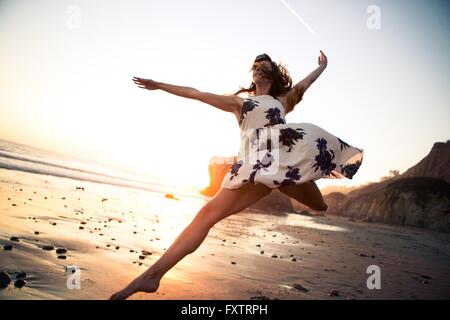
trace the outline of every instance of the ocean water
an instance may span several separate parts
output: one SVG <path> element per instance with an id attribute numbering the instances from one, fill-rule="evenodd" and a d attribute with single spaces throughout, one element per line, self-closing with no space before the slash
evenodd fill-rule
<path id="1" fill-rule="evenodd" d="M 178 187 L 165 182 L 162 178 L 153 177 L 144 173 L 133 173 L 107 165 L 92 162 L 26 145 L 0 139 L 0 168 L 37 174 L 53 176 L 91 182 L 138 189 L 155 192 L 163 192 L 170 193 L 175 192 L 187 196 L 204 198 L 196 190 Z"/>

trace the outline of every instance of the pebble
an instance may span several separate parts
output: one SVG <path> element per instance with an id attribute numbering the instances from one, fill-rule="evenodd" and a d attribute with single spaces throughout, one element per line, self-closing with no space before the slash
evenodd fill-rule
<path id="1" fill-rule="evenodd" d="M 275 254 L 270 257 L 272 258 L 277 258 L 279 257 Z"/>
<path id="2" fill-rule="evenodd" d="M 54 250 L 54 246 L 50 245 L 45 245 L 41 248 L 44 250 L 49 251 Z"/>
<path id="3" fill-rule="evenodd" d="M 231 260 L 231 264 L 236 265 L 236 262 L 232 261 Z"/>
<path id="4" fill-rule="evenodd" d="M 16 280 L 14 284 L 15 287 L 17 288 L 21 288 L 26 285 L 26 281 L 22 279 L 18 279 L 20 280 Z"/>
<path id="5" fill-rule="evenodd" d="M 13 236 L 10 238 L 10 242 L 11 241 L 19 242 L 20 241 L 19 237 Z"/>
<path id="6" fill-rule="evenodd" d="M 145 259 L 145 255 L 140 255 L 139 258 L 140 259 L 142 260 Z"/>
<path id="7" fill-rule="evenodd" d="M 39 235 L 41 233 L 39 231 L 35 231 L 34 233 L 35 235 Z"/>
<path id="8" fill-rule="evenodd" d="M 333 290 L 329 292 L 329 296 L 339 296 L 340 295 L 338 291 L 337 290 Z"/>
<path id="9" fill-rule="evenodd" d="M 10 250 L 8 251 L 12 250 L 13 246 L 11 245 L 4 245 L 3 248 L 5 250 Z"/>
<path id="10" fill-rule="evenodd" d="M 66 255 L 58 255 L 57 258 L 60 259 L 66 259 L 67 258 Z"/>
<path id="11" fill-rule="evenodd" d="M 293 284 L 293 288 L 295 288 L 295 289 L 303 292 L 307 292 L 310 290 L 306 288 L 299 284 Z"/>
<path id="12" fill-rule="evenodd" d="M 271 300 L 269 297 L 265 296 L 253 296 L 255 297 L 250 297 L 251 300 Z"/>
<path id="13" fill-rule="evenodd" d="M 20 271 L 16 276 L 17 279 L 24 278 L 26 278 L 26 273 L 24 271 Z"/>
<path id="14" fill-rule="evenodd" d="M 67 249 L 63 248 L 58 248 L 57 250 L 56 248 L 56 253 L 59 254 L 63 254 L 67 252 Z"/>
<path id="15" fill-rule="evenodd" d="M 0 288 L 4 288 L 8 287 L 8 286 L 11 282 L 11 278 L 9 274 L 8 273 L 4 271 L 0 271 Z"/>

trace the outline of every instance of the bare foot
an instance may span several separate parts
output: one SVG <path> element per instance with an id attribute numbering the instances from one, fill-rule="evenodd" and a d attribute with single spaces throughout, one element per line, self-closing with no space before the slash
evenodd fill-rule
<path id="1" fill-rule="evenodd" d="M 122 300 L 126 299 L 133 294 L 137 292 L 144 292 L 151 293 L 157 291 L 159 285 L 160 279 L 155 277 L 150 277 L 147 275 L 143 274 L 137 278 L 130 283 L 126 288 L 113 294 L 108 300 Z"/>

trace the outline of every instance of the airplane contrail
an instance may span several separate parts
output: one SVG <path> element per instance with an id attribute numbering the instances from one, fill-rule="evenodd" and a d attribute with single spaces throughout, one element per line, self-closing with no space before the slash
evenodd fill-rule
<path id="1" fill-rule="evenodd" d="M 283 5 L 301 22 L 314 36 L 316 33 L 311 27 L 296 11 L 288 4 L 283 0 L 280 0 Z"/>

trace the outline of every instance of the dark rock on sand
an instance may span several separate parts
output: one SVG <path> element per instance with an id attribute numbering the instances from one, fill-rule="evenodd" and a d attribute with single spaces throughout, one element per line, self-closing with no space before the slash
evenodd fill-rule
<path id="1" fill-rule="evenodd" d="M 271 300 L 269 297 L 265 296 L 253 296 L 255 297 L 250 297 L 251 300 Z"/>
<path id="2" fill-rule="evenodd" d="M 4 245 L 3 248 L 5 250 L 10 250 L 8 251 L 12 250 L 13 246 L 11 245 Z"/>
<path id="3" fill-rule="evenodd" d="M 43 250 L 50 251 L 54 250 L 54 246 L 50 245 L 44 245 L 42 248 Z"/>
<path id="4" fill-rule="evenodd" d="M 56 248 L 56 253 L 59 254 L 63 254 L 67 252 L 67 249 L 63 248 L 58 248 L 57 250 Z"/>
<path id="5" fill-rule="evenodd" d="M 329 296 L 339 296 L 340 294 L 337 290 L 333 290 L 329 292 Z"/>
<path id="6" fill-rule="evenodd" d="M 0 288 L 4 288 L 8 287 L 8 286 L 11 282 L 11 278 L 9 274 L 8 273 L 4 271 L 0 271 Z"/>
<path id="7" fill-rule="evenodd" d="M 17 288 L 21 288 L 26 285 L 26 281 L 22 279 L 18 279 L 20 280 L 16 280 L 14 284 L 15 287 Z"/>
<path id="8" fill-rule="evenodd" d="M 19 237 L 15 236 L 13 236 L 10 238 L 10 242 L 11 241 L 19 242 L 20 241 Z"/>
<path id="9" fill-rule="evenodd" d="M 16 279 L 26 278 L 26 273 L 24 271 L 20 271 L 16 276 Z"/>
<path id="10" fill-rule="evenodd" d="M 58 255 L 57 258 L 60 259 L 65 259 L 68 257 L 65 255 Z"/>
<path id="11" fill-rule="evenodd" d="M 295 288 L 295 289 L 303 292 L 307 292 L 310 290 L 306 288 L 299 284 L 293 284 L 293 288 Z"/>

